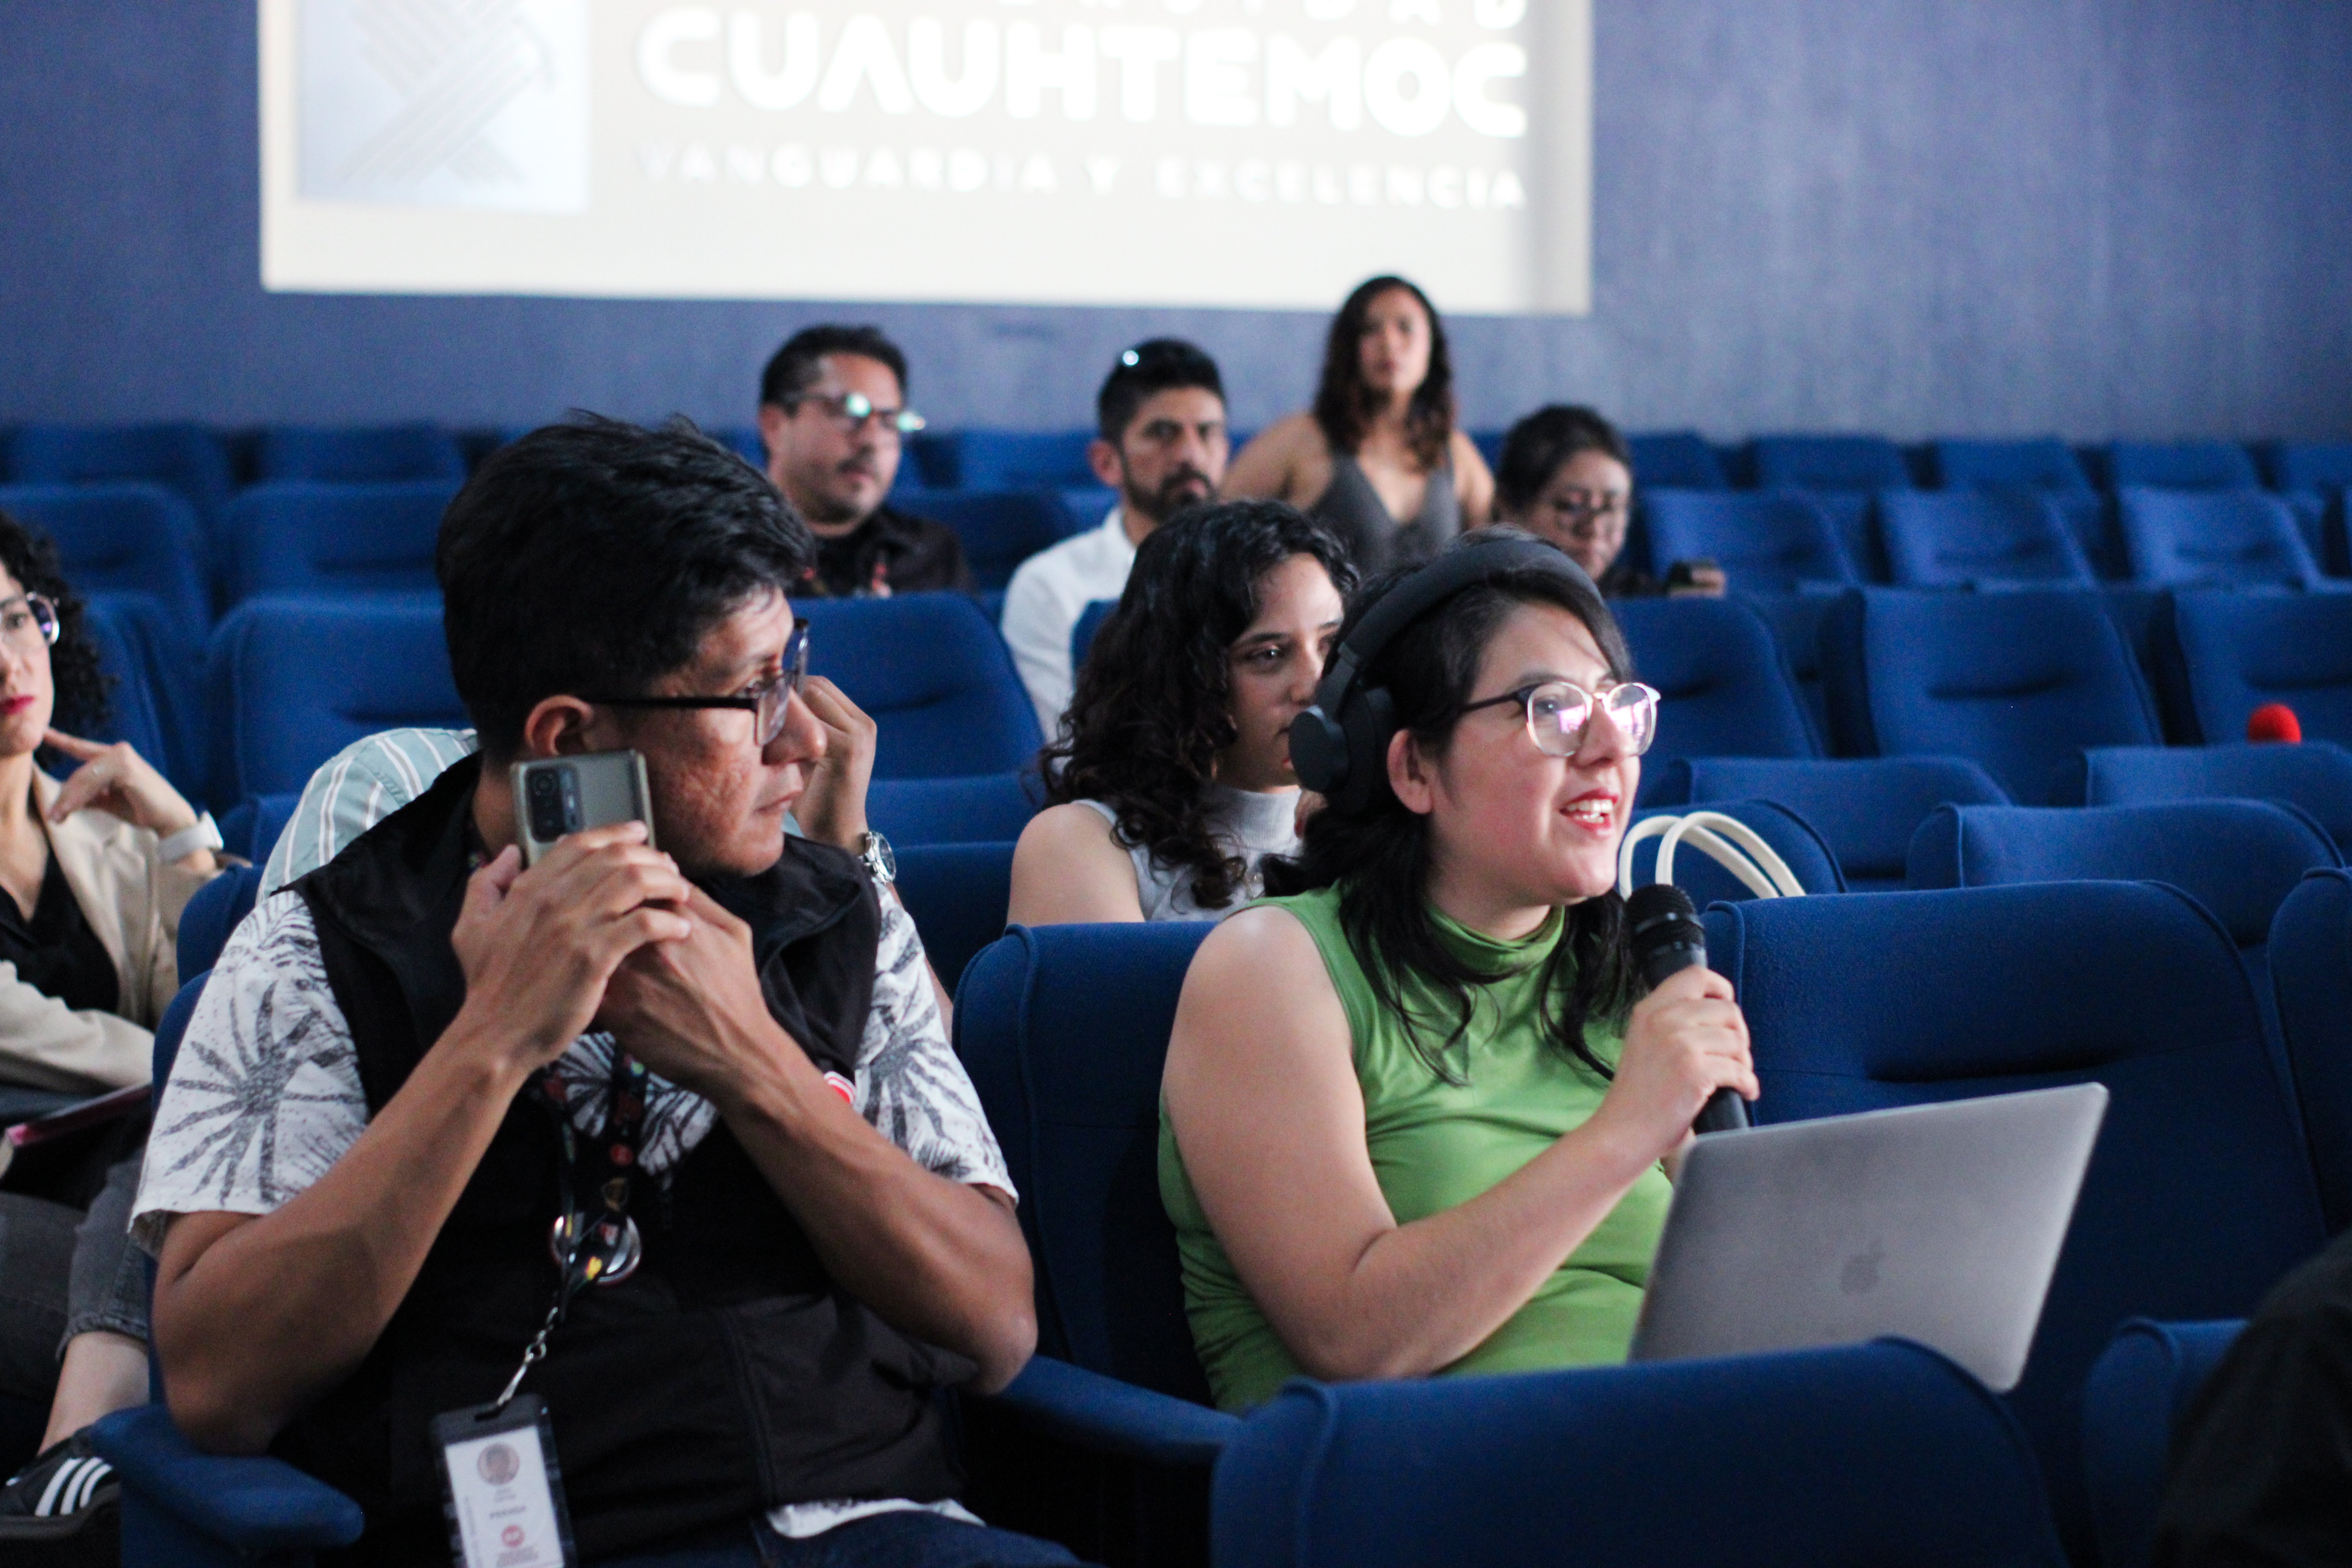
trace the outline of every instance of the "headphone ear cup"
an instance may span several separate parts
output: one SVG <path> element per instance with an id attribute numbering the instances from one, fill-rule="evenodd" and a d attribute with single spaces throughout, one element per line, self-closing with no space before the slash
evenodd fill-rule
<path id="1" fill-rule="evenodd" d="M 1387 785 L 1386 755 L 1391 738 L 1397 730 L 1394 701 L 1388 689 L 1377 686 L 1360 689 L 1343 711 L 1348 762 L 1347 772 L 1335 803 L 1343 813 L 1355 814 L 1367 809 Z"/>
<path id="2" fill-rule="evenodd" d="M 1346 784 L 1349 761 L 1345 732 L 1318 705 L 1306 709 L 1293 720 L 1287 735 L 1293 769 L 1304 787 L 1329 797 Z"/>

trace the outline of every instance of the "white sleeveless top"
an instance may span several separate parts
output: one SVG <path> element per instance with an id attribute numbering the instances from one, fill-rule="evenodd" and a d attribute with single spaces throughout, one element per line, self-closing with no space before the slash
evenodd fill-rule
<path id="1" fill-rule="evenodd" d="M 1242 791 L 1213 784 L 1209 787 L 1211 819 L 1217 842 L 1247 866 L 1247 878 L 1230 904 L 1215 909 L 1201 909 L 1191 897 L 1194 872 L 1191 867 L 1171 868 L 1159 863 L 1146 847 L 1128 850 L 1135 870 L 1144 921 L 1223 919 L 1257 896 L 1261 889 L 1260 863 L 1268 856 L 1295 856 L 1300 845 L 1295 824 L 1299 796 L 1294 790 L 1273 794 Z M 1116 830 L 1118 813 L 1113 805 L 1088 798 L 1080 802 L 1103 816 Z"/>

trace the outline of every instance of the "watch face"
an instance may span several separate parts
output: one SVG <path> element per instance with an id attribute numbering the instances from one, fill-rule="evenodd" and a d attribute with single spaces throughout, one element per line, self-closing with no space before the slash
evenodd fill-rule
<path id="1" fill-rule="evenodd" d="M 898 868 L 894 850 L 885 836 L 870 831 L 866 837 L 864 858 L 878 880 L 895 881 Z"/>

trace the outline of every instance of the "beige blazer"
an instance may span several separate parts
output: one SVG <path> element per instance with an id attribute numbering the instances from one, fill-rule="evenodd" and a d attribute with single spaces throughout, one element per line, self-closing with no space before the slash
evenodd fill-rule
<path id="1" fill-rule="evenodd" d="M 88 923 L 116 965 L 120 1002 L 118 1013 L 74 1010 L 18 978 L 13 963 L 0 962 L 0 1081 L 70 1092 L 97 1092 L 146 1083 L 151 1077 L 153 1026 L 177 990 L 176 932 L 187 900 L 211 877 L 157 862 L 158 836 L 96 809 L 79 811 L 62 824 L 47 825 L 47 813 L 58 793 L 59 784 L 37 771 L 32 790 L 58 866 Z"/>

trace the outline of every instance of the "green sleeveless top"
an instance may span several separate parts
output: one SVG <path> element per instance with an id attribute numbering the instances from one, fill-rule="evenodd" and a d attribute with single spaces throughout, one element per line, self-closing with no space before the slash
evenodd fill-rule
<path id="1" fill-rule="evenodd" d="M 1356 1073 L 1365 1100 L 1368 1146 L 1378 1184 L 1401 1225 L 1465 1203 L 1500 1183 L 1598 1110 L 1607 1083 L 1543 1039 L 1538 1005 L 1540 972 L 1566 927 L 1559 914 L 1532 937 L 1517 943 L 1496 942 L 1433 911 L 1441 941 L 1469 964 L 1506 975 L 1476 990 L 1468 1036 L 1447 1051 L 1458 1085 L 1434 1075 L 1414 1050 L 1401 1019 L 1380 1007 L 1366 973 L 1340 928 L 1336 888 L 1258 902 L 1291 912 L 1313 936 L 1349 1019 Z M 1654 1164 L 1525 1306 L 1444 1373 L 1491 1373 L 1618 1362 L 1626 1355 L 1672 1188 Z M 1222 1409 L 1247 1408 L 1266 1399 L 1300 1370 L 1240 1281 L 1197 1201 L 1162 1102 L 1158 1153 L 1160 1194 L 1177 1233 L 1189 1323 L 1215 1400 Z M 1454 1013 L 1432 988 L 1407 987 L 1406 1000 L 1432 1043 L 1450 1037 Z M 1619 1034 L 1596 1024 L 1586 1036 L 1594 1055 L 1613 1065 L 1622 1046 Z"/>

